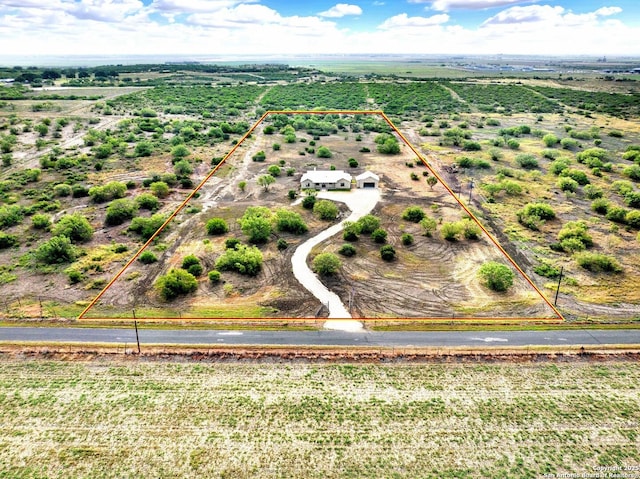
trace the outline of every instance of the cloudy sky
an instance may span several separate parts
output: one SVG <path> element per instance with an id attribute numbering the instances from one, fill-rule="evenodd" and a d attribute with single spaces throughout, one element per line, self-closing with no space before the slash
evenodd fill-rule
<path id="1" fill-rule="evenodd" d="M 455 54 L 532 54 L 555 55 L 579 54 L 594 55 L 640 55 L 640 0 L 613 0 L 606 2 L 591 0 L 348 0 L 344 3 L 317 0 L 0 0 L 0 53 L 17 55 L 107 55 L 162 54 L 223 55 L 362 53 Z"/>

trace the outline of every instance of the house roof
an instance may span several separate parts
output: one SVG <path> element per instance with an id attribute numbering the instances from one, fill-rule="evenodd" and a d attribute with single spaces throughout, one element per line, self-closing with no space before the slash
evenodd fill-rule
<path id="1" fill-rule="evenodd" d="M 341 180 L 351 182 L 353 176 L 341 170 L 313 170 L 309 171 L 302 176 L 301 181 L 302 182 L 309 180 L 314 183 L 335 183 Z"/>
<path id="2" fill-rule="evenodd" d="M 379 181 L 379 176 L 369 171 L 367 171 L 355 177 L 357 181 L 369 179 L 373 179 L 377 181 Z"/>

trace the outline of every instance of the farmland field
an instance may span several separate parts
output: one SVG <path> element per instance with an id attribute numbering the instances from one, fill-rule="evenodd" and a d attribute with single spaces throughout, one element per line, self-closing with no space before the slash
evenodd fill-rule
<path id="1" fill-rule="evenodd" d="M 207 363 L 163 362 L 90 358 L 77 362 L 13 357 L 0 361 L 0 477 L 22 478 L 139 477 L 327 478 L 348 477 L 445 478 L 538 478 L 544 474 L 595 473 L 598 467 L 639 467 L 640 371 L 636 362 L 619 361 L 538 363 L 326 364 Z"/>

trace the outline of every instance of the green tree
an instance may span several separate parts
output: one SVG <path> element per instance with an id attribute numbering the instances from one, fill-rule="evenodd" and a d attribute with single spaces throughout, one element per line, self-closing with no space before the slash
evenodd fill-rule
<path id="1" fill-rule="evenodd" d="M 128 229 L 127 230 L 140 235 L 143 240 L 147 240 L 163 225 L 167 218 L 163 214 L 157 213 L 149 218 L 143 217 L 137 217 L 133 219 Z"/>
<path id="2" fill-rule="evenodd" d="M 174 164 L 174 171 L 176 175 L 183 176 L 187 176 L 193 173 L 193 168 L 189 161 L 185 160 L 180 160 Z"/>
<path id="3" fill-rule="evenodd" d="M 246 181 L 240 181 L 238 184 L 238 188 L 239 188 L 241 192 L 244 192 L 246 187 Z"/>
<path id="4" fill-rule="evenodd" d="M 138 143 L 137 144 L 135 148 L 134 153 L 136 157 L 148 157 L 152 155 L 153 151 L 153 145 L 150 143 L 146 141 L 142 141 Z"/>
<path id="5" fill-rule="evenodd" d="M 281 169 L 276 165 L 270 165 L 267 171 L 270 175 L 274 177 L 276 177 L 280 176 L 281 172 Z"/>
<path id="6" fill-rule="evenodd" d="M 94 230 L 87 219 L 79 213 L 69 214 L 64 216 L 53 226 L 52 233 L 55 236 L 64 236 L 73 242 L 84 242 L 88 241 L 92 238 Z"/>
<path id="7" fill-rule="evenodd" d="M 430 187 L 430 189 L 434 189 L 433 188 L 438 181 L 436 177 L 434 176 L 428 176 L 426 182 L 427 180 L 427 183 Z"/>
<path id="8" fill-rule="evenodd" d="M 437 227 L 437 223 L 435 219 L 428 216 L 426 216 L 420 221 L 420 225 L 423 229 L 424 233 L 425 236 L 430 237 L 431 237 L 433 233 L 436 229 Z"/>
<path id="9" fill-rule="evenodd" d="M 385 261 L 389 261 L 389 262 L 394 260 L 396 256 L 396 252 L 393 246 L 386 244 L 388 245 L 385 245 L 380 248 L 380 252 L 381 258 Z"/>
<path id="10" fill-rule="evenodd" d="M 167 275 L 162 276 L 156 281 L 155 286 L 162 298 L 168 301 L 175 299 L 179 296 L 188 294 L 195 291 L 198 285 L 197 280 L 193 275 L 183 269 L 171 269 Z"/>
<path id="11" fill-rule="evenodd" d="M 324 276 L 328 276 L 334 274 L 338 271 L 341 266 L 341 263 L 339 259 L 335 254 L 331 253 L 320 253 L 313 259 L 312 263 L 314 271 L 320 275 Z"/>
<path id="12" fill-rule="evenodd" d="M 283 208 L 276 210 L 274 218 L 276 229 L 281 232 L 288 232 L 296 234 L 303 234 L 308 231 L 308 227 L 302 218 L 298 213 Z"/>
<path id="13" fill-rule="evenodd" d="M 441 229 L 441 233 L 444 239 L 448 241 L 454 241 L 458 240 L 459 236 L 462 232 L 461 225 L 457 222 L 448 222 L 442 224 Z"/>
<path id="14" fill-rule="evenodd" d="M 152 194 L 148 193 L 142 193 L 135 198 L 135 201 L 138 207 L 138 208 L 145 209 L 151 211 L 155 211 L 160 208 L 160 203 L 157 197 Z"/>
<path id="15" fill-rule="evenodd" d="M 359 229 L 359 233 L 364 234 L 370 234 L 374 231 L 380 227 L 380 219 L 373 215 L 369 214 L 362 217 L 356 222 Z"/>
<path id="16" fill-rule="evenodd" d="M 377 243 L 383 243 L 385 242 L 387 237 L 387 232 L 383 229 L 379 228 L 375 230 L 371 233 L 371 235 L 372 239 Z"/>
<path id="17" fill-rule="evenodd" d="M 32 224 L 35 229 L 48 230 L 51 225 L 51 221 L 49 216 L 44 214 L 37 214 L 32 217 Z"/>
<path id="18" fill-rule="evenodd" d="M 340 248 L 341 249 L 337 252 L 343 256 L 347 257 L 351 257 L 355 255 L 357 251 L 356 252 L 356 248 L 350 243 L 346 243 Z"/>
<path id="19" fill-rule="evenodd" d="M 266 192 L 267 191 L 268 191 L 270 185 L 276 182 L 275 178 L 271 175 L 263 175 L 258 178 L 257 182 L 259 186 L 263 186 Z"/>
<path id="20" fill-rule="evenodd" d="M 153 252 L 149 251 L 145 251 L 138 257 L 138 261 L 146 265 L 154 263 L 158 261 L 157 257 L 156 256 Z"/>
<path id="21" fill-rule="evenodd" d="M 317 150 L 317 156 L 320 158 L 330 158 L 332 157 L 332 153 L 328 148 L 324 146 L 320 146 Z"/>
<path id="22" fill-rule="evenodd" d="M 335 220 L 339 212 L 338 207 L 332 202 L 328 200 L 321 200 L 316 202 L 313 208 L 313 212 L 317 214 L 322 220 L 330 221 Z"/>
<path id="23" fill-rule="evenodd" d="M 491 262 L 484 263 L 479 270 L 479 276 L 485 285 L 492 290 L 499 292 L 507 291 L 513 284 L 514 274 L 509 267 L 501 263 L 490 261 Z"/>
<path id="24" fill-rule="evenodd" d="M 272 231 L 271 223 L 273 214 L 267 207 L 248 207 L 239 222 L 241 229 L 245 235 L 249 237 L 249 242 L 258 244 L 267 242 Z"/>

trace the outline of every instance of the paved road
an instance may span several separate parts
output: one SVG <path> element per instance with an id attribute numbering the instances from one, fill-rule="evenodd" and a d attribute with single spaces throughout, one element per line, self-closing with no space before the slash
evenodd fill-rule
<path id="1" fill-rule="evenodd" d="M 640 344 L 640 330 L 591 330 L 476 332 L 472 331 L 406 332 L 373 332 L 369 331 L 355 332 L 326 330 L 312 331 L 277 331 L 166 330 L 147 330 L 140 328 L 139 333 L 141 344 L 274 345 L 299 346 L 306 345 L 402 347 L 444 347 L 489 345 L 490 346 L 532 346 L 536 345 L 567 346 L 618 344 Z M 58 328 L 0 327 L 0 341 L 24 341 L 76 343 L 106 343 L 131 344 L 136 342 L 134 329 Z"/>

